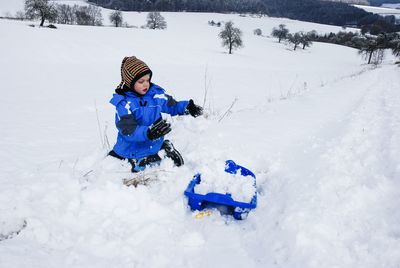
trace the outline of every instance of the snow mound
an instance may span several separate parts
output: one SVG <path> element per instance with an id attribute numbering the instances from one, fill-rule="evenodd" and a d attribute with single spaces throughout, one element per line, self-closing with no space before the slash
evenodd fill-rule
<path id="1" fill-rule="evenodd" d="M 201 177 L 201 183 L 194 188 L 196 193 L 205 195 L 209 193 L 231 194 L 233 200 L 241 202 L 249 203 L 255 194 L 256 189 L 254 185 L 254 181 L 253 177 L 249 176 L 245 176 L 241 175 L 239 171 L 235 174 L 225 172 L 225 162 L 218 161 L 206 166 L 207 167 L 202 168 Z"/>

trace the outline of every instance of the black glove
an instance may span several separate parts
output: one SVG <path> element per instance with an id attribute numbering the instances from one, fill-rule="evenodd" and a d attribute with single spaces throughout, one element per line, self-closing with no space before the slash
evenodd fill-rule
<path id="1" fill-rule="evenodd" d="M 171 131 L 171 125 L 167 121 L 163 119 L 159 119 L 152 125 L 148 128 L 147 135 L 150 140 L 155 140 L 165 135 Z"/>
<path id="2" fill-rule="evenodd" d="M 203 109 L 202 107 L 195 104 L 194 103 L 192 99 L 188 101 L 190 102 L 189 103 L 186 108 L 187 111 L 191 116 L 195 117 L 199 116 L 203 114 Z"/>

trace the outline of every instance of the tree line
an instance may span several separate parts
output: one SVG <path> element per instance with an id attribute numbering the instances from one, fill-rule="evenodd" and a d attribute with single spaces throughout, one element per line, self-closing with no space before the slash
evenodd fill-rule
<path id="1" fill-rule="evenodd" d="M 108 8 L 127 11 L 173 11 L 177 12 L 181 11 L 194 12 L 213 12 L 226 13 L 230 12 L 243 13 L 263 14 L 274 17 L 286 17 L 291 19 L 342 26 L 349 25 L 355 26 L 360 28 L 364 26 L 369 30 L 373 30 L 381 32 L 391 32 L 400 31 L 400 25 L 395 25 L 394 18 L 386 19 L 376 14 L 373 14 L 345 3 L 313 0 L 116 0 L 112 1 L 106 0 L 89 0 L 89 2 Z"/>
<path id="2" fill-rule="evenodd" d="M 294 50 L 302 44 L 303 48 L 310 46 L 314 42 L 323 42 L 352 47 L 357 49 L 359 54 L 366 58 L 368 63 L 378 64 L 382 62 L 385 50 L 391 50 L 393 55 L 400 58 L 400 33 L 382 33 L 376 36 L 372 35 L 364 35 L 364 33 L 340 31 L 337 34 L 332 32 L 328 34 L 320 35 L 314 30 L 309 32 L 299 32 L 291 34 L 284 24 L 281 24 L 277 27 L 273 28 L 271 35 L 274 37 L 278 38 L 278 42 L 284 41 L 290 44 L 294 45 Z"/>
<path id="3" fill-rule="evenodd" d="M 302 31 L 291 34 L 284 24 L 280 24 L 277 29 L 274 27 L 271 34 L 274 37 L 278 38 L 278 42 L 281 43 L 282 39 L 288 43 L 293 45 L 293 50 L 296 50 L 301 45 L 303 50 L 307 47 L 311 46 L 312 42 L 312 40 L 311 35 L 316 31 L 309 32 L 307 33 Z"/>
<path id="4" fill-rule="evenodd" d="M 45 0 L 25 0 L 25 13 L 18 12 L 16 19 L 40 19 L 40 26 L 43 26 L 46 19 L 49 23 L 70 24 L 83 25 L 102 26 L 103 19 L 101 10 L 99 7 L 91 5 L 85 6 L 80 6 L 76 5 L 72 6 L 64 4 L 59 4 Z M 158 29 L 166 29 L 167 24 L 163 16 L 158 12 L 149 12 L 147 16 L 147 23 L 141 27 L 143 28 Z M 121 11 L 116 10 L 110 13 L 109 19 L 115 27 L 119 27 L 123 26 L 128 27 L 128 23 L 123 23 L 123 17 Z M 57 28 L 53 25 L 49 25 L 48 27 Z"/>
<path id="5" fill-rule="evenodd" d="M 114 1 L 106 0 L 89 0 L 89 2 L 93 3 L 106 8 L 128 11 L 163 11 L 178 12 L 182 11 L 195 12 L 216 12 L 220 13 L 227 12 L 234 12 L 241 13 L 239 12 L 256 13 L 262 12 L 266 9 L 262 0 L 112 0 Z"/>
<path id="6" fill-rule="evenodd" d="M 84 6 L 80 6 L 76 5 L 72 6 L 64 4 L 56 4 L 47 0 L 25 0 L 25 18 L 31 20 L 36 18 L 40 19 L 40 26 L 43 26 L 46 20 L 52 23 L 68 24 L 87 25 L 101 26 L 103 20 L 101 10 L 100 8 L 92 5 Z"/>

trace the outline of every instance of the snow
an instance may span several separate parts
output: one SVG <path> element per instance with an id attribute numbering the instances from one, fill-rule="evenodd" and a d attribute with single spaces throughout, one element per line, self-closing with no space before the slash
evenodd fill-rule
<path id="1" fill-rule="evenodd" d="M 199 172 L 201 175 L 201 180 L 199 184 L 195 187 L 194 192 L 200 194 L 205 195 L 209 193 L 230 194 L 233 200 L 240 202 L 250 203 L 253 197 L 256 193 L 253 177 L 249 176 L 243 176 L 240 174 L 240 170 L 235 174 L 225 172 L 225 162 L 215 162 L 207 165 L 201 168 Z"/>
<path id="2" fill-rule="evenodd" d="M 400 9 L 400 3 L 396 3 L 392 4 L 386 3 L 387 4 L 382 4 L 382 7 L 394 9 Z"/>
<path id="3" fill-rule="evenodd" d="M 400 260 L 400 163 L 400 74 L 389 52 L 384 63 L 377 67 L 366 65 L 355 49 L 316 42 L 309 49 L 296 51 L 268 36 L 274 26 L 285 23 L 291 31 L 315 29 L 320 32 L 338 31 L 342 28 L 283 19 L 243 17 L 233 14 L 162 13 L 169 26 L 164 32 L 145 29 L 57 25 L 58 29 L 29 27 L 30 22 L 0 20 L 0 76 L 2 97 L 0 101 L 0 233 L 11 237 L 0 241 L 0 267 L 306 267 L 398 267 Z M 148 63 L 154 74 L 153 79 L 177 99 L 193 99 L 202 106 L 205 98 L 205 115 L 198 118 L 188 116 L 169 118 L 173 130 L 167 136 L 184 157 L 185 165 L 177 169 L 168 159 L 158 168 L 149 169 L 147 175 L 157 174 L 159 180 L 151 182 L 149 186 L 125 187 L 121 180 L 130 176 L 128 163 L 106 157 L 108 140 L 112 144 L 116 137 L 113 107 L 108 102 L 120 80 L 120 64 L 123 56 L 134 55 Z M 210 216 L 198 218 L 188 207 L 183 193 L 195 173 L 230 159 L 254 172 L 257 178 L 258 207 L 250 212 L 246 220 L 238 221 L 214 211 Z M 220 28 L 207 25 L 211 19 L 215 21 L 233 20 L 243 31 L 244 48 L 229 56 L 217 37 Z M 145 24 L 146 13 L 124 12 L 128 24 L 139 26 Z M 255 28 L 263 29 L 264 37 L 252 35 Z M 1 1 L 0 14 L 7 1 Z"/>
<path id="4" fill-rule="evenodd" d="M 360 5 L 354 5 L 354 6 L 364 10 L 371 13 L 378 14 L 384 16 L 393 15 L 397 17 L 400 17 L 400 10 L 398 9 L 396 9 L 396 5 L 400 5 L 398 4 L 386 4 L 381 7 L 377 7 Z"/>

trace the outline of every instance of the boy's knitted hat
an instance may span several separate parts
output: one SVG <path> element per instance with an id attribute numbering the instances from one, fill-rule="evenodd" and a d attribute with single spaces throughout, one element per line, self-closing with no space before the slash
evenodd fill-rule
<path id="1" fill-rule="evenodd" d="M 129 87 L 131 89 L 135 88 L 134 87 L 135 82 L 145 75 L 150 74 L 150 80 L 152 76 L 152 72 L 148 66 L 142 61 L 134 56 L 130 56 L 132 57 L 125 57 L 122 62 L 121 67 L 121 80 L 122 80 L 119 86 L 117 87 L 121 88 L 125 85 Z"/>

